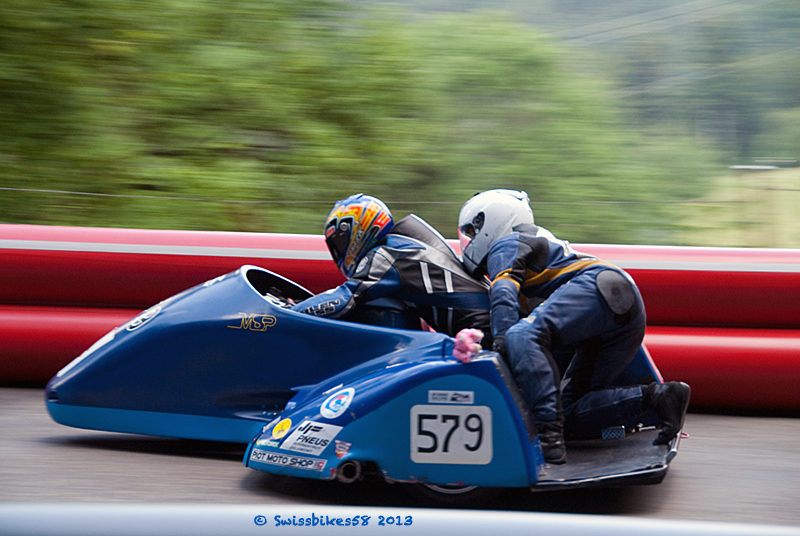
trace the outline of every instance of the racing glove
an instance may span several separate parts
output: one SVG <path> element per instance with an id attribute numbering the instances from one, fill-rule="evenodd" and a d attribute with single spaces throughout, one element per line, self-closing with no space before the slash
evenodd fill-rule
<path id="1" fill-rule="evenodd" d="M 500 354 L 506 358 L 506 352 L 504 340 L 504 335 L 500 335 L 495 337 L 492 345 L 492 350 Z"/>

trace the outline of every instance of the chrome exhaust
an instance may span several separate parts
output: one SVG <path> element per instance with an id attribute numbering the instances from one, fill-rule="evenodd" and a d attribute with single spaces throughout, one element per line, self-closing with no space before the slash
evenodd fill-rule
<path id="1" fill-rule="evenodd" d="M 346 483 L 351 483 L 359 479 L 361 475 L 361 463 L 355 460 L 348 460 L 339 465 L 336 473 L 336 477 L 339 482 Z"/>

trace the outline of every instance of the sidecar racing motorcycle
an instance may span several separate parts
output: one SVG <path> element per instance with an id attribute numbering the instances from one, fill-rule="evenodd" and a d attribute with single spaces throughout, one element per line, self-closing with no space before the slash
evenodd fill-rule
<path id="1" fill-rule="evenodd" d="M 286 305 L 312 295 L 294 282 L 261 268 L 248 265 L 165 300 L 111 331 L 55 375 L 45 388 L 46 407 L 55 422 L 78 428 L 247 444 L 243 464 L 259 471 L 296 477 L 351 482 L 371 475 L 393 482 L 420 484 L 445 496 L 476 488 L 528 487 L 532 490 L 661 482 L 677 451 L 681 433 L 668 445 L 653 445 L 659 419 L 654 414 L 603 432 L 604 438 L 568 442 L 569 464 L 546 465 L 528 411 L 509 370 L 499 354 L 483 350 L 467 365 L 453 358 L 454 339 L 441 333 L 327 319 L 295 312 Z M 618 379 L 619 386 L 661 381 L 660 374 L 644 348 Z"/>

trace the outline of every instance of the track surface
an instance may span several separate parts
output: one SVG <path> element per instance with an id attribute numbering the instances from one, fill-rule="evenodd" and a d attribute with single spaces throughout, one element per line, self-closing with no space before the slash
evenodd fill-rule
<path id="1" fill-rule="evenodd" d="M 48 417 L 40 389 L 0 388 L 0 501 L 250 504 L 309 504 L 420 507 L 397 486 L 363 482 L 350 485 L 276 477 L 245 468 L 241 462 L 244 447 L 238 445 L 185 441 L 80 430 L 57 425 Z M 779 524 L 800 526 L 800 418 L 742 417 L 690 414 L 684 430 L 691 436 L 684 440 L 664 482 L 659 485 L 605 490 L 579 490 L 533 494 L 525 490 L 507 491 L 482 507 L 494 510 L 603 514 L 657 518 Z"/>

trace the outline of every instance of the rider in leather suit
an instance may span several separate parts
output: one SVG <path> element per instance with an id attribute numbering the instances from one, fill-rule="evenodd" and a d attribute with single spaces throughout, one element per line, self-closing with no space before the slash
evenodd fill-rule
<path id="1" fill-rule="evenodd" d="M 478 328 L 488 332 L 489 324 L 488 281 L 476 279 L 467 274 L 459 258 L 441 235 L 419 217 L 410 215 L 395 224 L 388 208 L 377 198 L 358 194 L 337 202 L 327 218 L 324 229 L 326 243 L 338 268 L 349 279 L 340 286 L 298 303 L 293 309 L 309 314 L 394 327 L 421 329 L 420 319 L 436 331 L 455 336 L 462 328 Z M 489 348 L 492 339 L 485 337 L 484 344 Z"/>
<path id="2" fill-rule="evenodd" d="M 508 190 L 492 190 L 476 195 L 463 206 L 459 219 L 459 230 L 465 267 L 474 277 L 487 274 L 491 282 L 491 327 L 495 348 L 507 358 L 524 397 L 530 405 L 545 458 L 550 463 L 566 463 L 565 434 L 576 437 L 597 437 L 604 428 L 618 425 L 653 409 L 661 419 L 662 430 L 654 443 L 667 444 L 680 431 L 689 402 L 690 386 L 679 382 L 657 383 L 620 388 L 610 387 L 613 381 L 635 357 L 644 337 L 646 322 L 644 302 L 631 277 L 617 266 L 578 252 L 543 228 L 536 226 L 526 193 Z"/>

